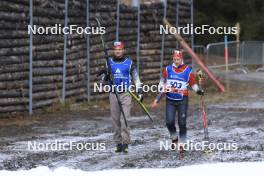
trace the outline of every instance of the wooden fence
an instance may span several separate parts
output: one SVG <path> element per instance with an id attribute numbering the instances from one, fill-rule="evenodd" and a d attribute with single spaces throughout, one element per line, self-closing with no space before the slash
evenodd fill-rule
<path id="1" fill-rule="evenodd" d="M 29 38 L 28 30 L 29 20 L 29 0 L 0 0 L 0 114 L 18 112 L 24 112 L 28 111 L 29 105 Z M 33 35 L 33 109 L 43 108 L 59 102 L 62 94 L 63 64 L 63 57 L 64 35 Z M 68 36 L 67 45 L 67 50 L 66 99 L 72 97 L 78 101 L 87 101 L 87 86 L 90 85 L 91 100 L 105 98 L 106 94 L 93 93 L 93 83 L 98 81 L 95 75 L 104 63 L 103 54 L 99 36 L 95 35 L 90 35 L 90 68 L 87 68 L 86 35 L 73 34 Z M 154 3 L 156 4 L 141 5 L 140 48 L 140 76 L 144 84 L 154 84 L 158 83 L 160 70 L 161 47 L 162 35 L 159 34 L 159 26 L 162 22 L 164 7 L 162 3 Z M 56 24 L 60 24 L 64 27 L 65 7 L 64 0 L 33 0 L 33 24 L 41 26 L 52 26 Z M 110 49 L 116 36 L 116 19 L 117 11 L 116 0 L 90 0 L 90 18 L 91 26 L 97 26 L 93 16 L 100 13 L 102 25 L 106 27 L 105 41 Z M 120 40 L 124 41 L 126 48 L 126 54 L 130 56 L 136 61 L 137 34 L 137 8 L 127 6 L 120 4 L 120 21 L 119 36 Z M 79 26 L 86 27 L 86 0 L 69 0 L 68 16 L 69 20 L 68 24 L 75 24 Z M 178 4 L 179 25 L 183 26 L 190 22 L 190 0 L 180 0 Z M 171 62 L 171 52 L 176 46 L 176 42 L 173 36 L 167 35 L 165 37 L 164 62 L 161 64 L 165 65 Z M 176 0 L 168 0 L 167 9 L 167 18 L 172 24 L 176 24 Z M 184 36 L 186 40 L 190 42 L 190 36 Z M 91 81 L 88 84 L 87 80 L 88 75 Z M 87 76 L 87 69 L 91 71 Z"/>

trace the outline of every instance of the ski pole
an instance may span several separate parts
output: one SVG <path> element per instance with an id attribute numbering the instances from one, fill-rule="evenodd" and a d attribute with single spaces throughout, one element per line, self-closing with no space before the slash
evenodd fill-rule
<path id="1" fill-rule="evenodd" d="M 152 119 L 150 114 L 148 110 L 144 104 L 138 99 L 140 98 L 136 98 L 138 97 L 133 93 L 130 91 L 129 90 L 130 95 L 134 98 L 132 99 L 135 99 L 138 104 L 139 104 L 142 109 L 146 114 L 151 121 L 153 122 L 153 119 Z"/>
<path id="2" fill-rule="evenodd" d="M 208 129 L 208 125 L 206 113 L 205 108 L 204 98 L 205 97 L 201 96 L 201 114 L 203 122 L 203 124 L 205 139 L 208 140 L 209 138 Z"/>
<path id="3" fill-rule="evenodd" d="M 110 84 L 112 80 L 113 85 L 115 85 L 115 81 L 111 70 L 111 65 L 109 63 L 108 51 L 107 51 L 104 40 L 102 35 L 100 35 L 101 41 L 102 43 L 105 56 L 107 67 L 109 75 L 110 77 L 109 82 Z M 114 88 L 114 93 L 116 97 L 118 104 L 120 108 L 121 113 L 123 117 L 126 127 L 128 126 L 127 123 L 127 122 L 123 108 L 118 94 L 116 90 L 115 86 L 113 86 Z M 96 17 L 95 16 L 96 21 L 97 21 L 99 29 L 101 26 L 101 24 L 98 18 Z"/>
<path id="4" fill-rule="evenodd" d="M 208 140 L 209 139 L 208 128 L 207 115 L 206 117 L 205 104 L 204 97 L 202 94 L 200 98 L 201 113 L 203 124 L 205 139 L 206 140 Z M 203 80 L 202 80 L 204 76 L 203 72 L 201 71 L 203 70 L 199 70 L 198 72 L 197 70 L 197 81 L 200 88 L 202 89 Z"/>

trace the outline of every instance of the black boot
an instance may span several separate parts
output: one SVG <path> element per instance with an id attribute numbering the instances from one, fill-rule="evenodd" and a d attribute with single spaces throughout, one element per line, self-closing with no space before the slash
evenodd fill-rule
<path id="1" fill-rule="evenodd" d="M 176 150 L 178 146 L 178 138 L 174 139 L 172 139 L 171 146 L 171 148 L 172 150 Z"/>
<path id="2" fill-rule="evenodd" d="M 123 151 L 124 153 L 128 153 L 128 144 L 123 144 Z"/>
<path id="3" fill-rule="evenodd" d="M 121 144 L 117 144 L 115 150 L 116 153 L 122 152 L 123 150 L 123 145 Z"/>

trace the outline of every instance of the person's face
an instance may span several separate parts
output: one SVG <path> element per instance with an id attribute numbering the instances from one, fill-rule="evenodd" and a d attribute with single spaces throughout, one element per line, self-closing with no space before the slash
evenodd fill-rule
<path id="1" fill-rule="evenodd" d="M 124 49 L 114 49 L 114 54 L 116 58 L 121 58 L 124 54 Z"/>
<path id="2" fill-rule="evenodd" d="M 181 65 L 183 60 L 182 58 L 175 57 L 174 56 L 173 61 L 177 67 L 178 66 Z"/>

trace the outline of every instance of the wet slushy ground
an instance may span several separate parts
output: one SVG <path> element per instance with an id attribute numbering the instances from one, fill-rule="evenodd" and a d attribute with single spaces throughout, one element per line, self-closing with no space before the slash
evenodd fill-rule
<path id="1" fill-rule="evenodd" d="M 76 111 L 60 112 L 55 112 L 47 114 L 30 117 L 1 119 L 0 128 L 0 170 L 6 170 L 29 169 L 41 166 L 47 166 L 51 168 L 56 168 L 62 166 L 90 171 L 108 169 L 133 168 L 172 168 L 181 166 L 206 163 L 227 162 L 264 161 L 264 94 L 261 85 L 247 85 L 247 88 L 243 89 L 237 95 L 234 91 L 231 96 L 227 96 L 223 98 L 218 98 L 222 95 L 206 95 L 205 97 L 207 104 L 207 116 L 209 120 L 209 129 L 210 143 L 237 143 L 237 150 L 222 150 L 186 151 L 183 158 L 180 156 L 178 151 L 168 150 L 160 150 L 160 142 L 170 142 L 164 119 L 164 102 L 158 109 L 150 111 L 153 117 L 155 122 L 151 123 L 145 115 L 134 105 L 132 112 L 132 117 L 128 119 L 128 123 L 131 130 L 132 143 L 130 146 L 128 154 L 116 154 L 113 150 L 115 145 L 112 139 L 112 129 L 109 109 L 99 107 L 86 110 L 84 109 Z M 195 143 L 202 142 L 204 135 L 198 98 L 196 96 L 197 102 L 192 102 L 189 109 L 188 126 L 188 138 Z M 99 148 L 94 145 L 94 150 L 78 150 L 75 148 L 71 150 L 59 150 L 55 151 L 49 150 L 35 150 L 29 149 L 29 143 L 45 144 L 57 142 L 56 141 L 63 143 L 71 143 L 69 142 L 82 143 L 105 144 L 105 150 L 95 150 Z M 211 97 L 219 97 L 215 100 Z M 196 95 L 191 95 L 194 99 Z"/>

